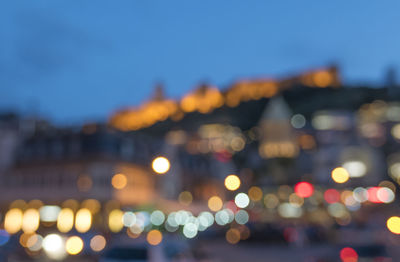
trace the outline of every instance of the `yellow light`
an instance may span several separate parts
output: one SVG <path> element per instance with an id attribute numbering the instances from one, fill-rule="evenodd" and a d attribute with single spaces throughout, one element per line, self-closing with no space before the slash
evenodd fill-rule
<path id="1" fill-rule="evenodd" d="M 391 133 L 394 138 L 399 139 L 400 139 L 400 124 L 397 124 L 393 126 L 391 130 Z"/>
<path id="2" fill-rule="evenodd" d="M 226 233 L 226 238 L 227 242 L 231 244 L 235 244 L 239 242 L 240 240 L 240 231 L 234 228 L 230 228 Z"/>
<path id="3" fill-rule="evenodd" d="M 24 200 L 18 199 L 16 200 L 14 200 L 10 205 L 10 209 L 18 208 L 19 209 L 24 210 L 26 208 L 27 204 Z"/>
<path id="4" fill-rule="evenodd" d="M 267 208 L 272 209 L 277 207 L 279 203 L 279 201 L 278 197 L 273 194 L 268 194 L 266 195 L 265 195 L 264 199 L 264 203 Z"/>
<path id="5" fill-rule="evenodd" d="M 79 202 L 76 200 L 73 199 L 69 199 L 65 201 L 62 204 L 62 208 L 69 208 L 73 211 L 76 212 L 79 207 Z"/>
<path id="6" fill-rule="evenodd" d="M 84 244 L 81 238 L 77 236 L 72 236 L 66 241 L 66 245 L 65 247 L 68 254 L 72 255 L 76 255 L 80 253 L 82 251 Z"/>
<path id="7" fill-rule="evenodd" d="M 17 208 L 13 208 L 8 211 L 5 216 L 4 226 L 6 231 L 10 234 L 14 234 L 18 232 L 21 229 L 22 225 L 23 218 L 23 214 L 21 210 Z"/>
<path id="8" fill-rule="evenodd" d="M 125 175 L 123 174 L 115 174 L 112 178 L 112 182 L 111 182 L 113 187 L 117 189 L 123 189 L 127 184 L 127 179 Z"/>
<path id="9" fill-rule="evenodd" d="M 147 240 L 150 245 L 155 245 L 153 246 L 160 244 L 162 240 L 162 233 L 158 230 L 154 229 L 154 230 L 149 231 L 147 235 Z"/>
<path id="10" fill-rule="evenodd" d="M 208 205 L 209 209 L 215 212 L 221 209 L 223 205 L 223 202 L 220 197 L 216 196 L 211 197 L 208 201 Z"/>
<path id="11" fill-rule="evenodd" d="M 28 205 L 27 203 L 28 207 L 32 208 L 39 209 L 44 205 L 42 201 L 37 199 L 36 199 L 29 201 Z"/>
<path id="12" fill-rule="evenodd" d="M 304 203 L 304 198 L 303 198 L 299 196 L 295 193 L 292 193 L 289 197 L 289 203 L 293 205 L 294 206 L 299 207 L 303 205 Z"/>
<path id="13" fill-rule="evenodd" d="M 257 187 L 258 186 L 254 186 L 249 189 L 248 194 L 251 200 L 254 201 L 259 201 L 261 200 L 263 196 L 263 192 L 262 192 L 261 188 Z"/>
<path id="14" fill-rule="evenodd" d="M 115 233 L 121 231 L 124 225 L 123 224 L 123 217 L 124 213 L 120 210 L 119 209 L 115 209 L 110 212 L 108 220 L 108 226 L 111 231 Z"/>
<path id="15" fill-rule="evenodd" d="M 159 174 L 165 174 L 170 168 L 170 163 L 168 159 L 164 157 L 158 157 L 154 159 L 152 163 L 152 167 L 155 172 Z"/>
<path id="16" fill-rule="evenodd" d="M 183 205 L 190 205 L 192 202 L 193 198 L 192 194 L 188 191 L 184 191 L 180 193 L 178 199 L 179 203 Z"/>
<path id="17" fill-rule="evenodd" d="M 106 245 L 106 239 L 101 235 L 97 235 L 93 237 L 90 242 L 90 247 L 91 247 L 93 251 L 98 252 L 104 249 Z"/>
<path id="18" fill-rule="evenodd" d="M 90 210 L 92 214 L 95 214 L 100 210 L 101 206 L 100 202 L 98 200 L 94 199 L 88 199 L 84 201 L 83 201 L 81 206 L 82 208 L 86 208 Z"/>
<path id="19" fill-rule="evenodd" d="M 58 216 L 57 223 L 57 227 L 60 232 L 64 233 L 68 232 L 73 228 L 74 220 L 74 215 L 73 211 L 69 208 L 63 208 L 60 212 Z"/>
<path id="20" fill-rule="evenodd" d="M 39 211 L 35 209 L 31 208 L 33 209 L 29 209 L 24 212 L 22 223 L 22 230 L 26 233 L 32 233 L 36 231 L 38 229 L 39 225 L 40 218 Z"/>
<path id="21" fill-rule="evenodd" d="M 332 179 L 337 183 L 344 183 L 348 181 L 349 179 L 349 174 L 346 169 L 342 167 L 338 167 L 333 170 L 331 174 Z"/>
<path id="22" fill-rule="evenodd" d="M 389 230 L 390 231 L 395 234 L 400 234 L 400 217 L 395 216 L 391 216 L 387 221 L 387 227 Z"/>
<path id="23" fill-rule="evenodd" d="M 86 208 L 82 208 L 77 212 L 75 222 L 75 227 L 78 232 L 83 233 L 87 232 L 90 229 L 92 221 L 92 216 L 90 210 Z"/>
<path id="24" fill-rule="evenodd" d="M 225 186 L 228 190 L 233 191 L 237 190 L 240 186 L 241 182 L 238 176 L 234 175 L 230 175 L 225 178 Z"/>

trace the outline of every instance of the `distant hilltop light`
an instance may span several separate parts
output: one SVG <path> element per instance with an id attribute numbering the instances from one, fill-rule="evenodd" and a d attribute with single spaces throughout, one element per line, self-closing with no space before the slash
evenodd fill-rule
<path id="1" fill-rule="evenodd" d="M 112 126 L 118 129 L 125 131 L 137 130 L 151 126 L 158 122 L 170 119 L 174 121 L 178 121 L 183 118 L 186 113 L 197 112 L 203 114 L 209 113 L 222 106 L 235 107 L 243 102 L 272 97 L 282 91 L 292 87 L 294 85 L 304 85 L 312 88 L 339 87 L 341 86 L 339 75 L 335 67 L 330 68 L 310 71 L 296 76 L 278 80 L 266 79 L 258 79 L 242 80 L 238 81 L 225 90 L 221 90 L 214 86 L 208 85 L 202 85 L 195 90 L 185 95 L 178 101 L 171 99 L 167 99 L 162 94 L 158 86 L 156 90 L 157 94 L 150 100 L 138 106 L 118 111 L 111 117 L 109 121 Z"/>

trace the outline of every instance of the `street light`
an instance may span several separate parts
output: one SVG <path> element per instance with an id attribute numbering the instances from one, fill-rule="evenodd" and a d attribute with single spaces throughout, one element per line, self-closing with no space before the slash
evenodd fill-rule
<path id="1" fill-rule="evenodd" d="M 156 173 L 161 174 L 165 174 L 170 168 L 170 163 L 168 159 L 164 157 L 160 156 L 155 158 L 152 163 L 152 168 Z"/>

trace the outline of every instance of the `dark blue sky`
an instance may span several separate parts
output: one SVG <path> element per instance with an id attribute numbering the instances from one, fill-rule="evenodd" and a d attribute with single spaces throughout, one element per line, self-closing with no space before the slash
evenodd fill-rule
<path id="1" fill-rule="evenodd" d="M 400 70 L 400 2 L 396 0 L 375 1 L 347 0 L 324 1 L 318 0 L 267 1 L 263 0 L 204 0 L 198 1 L 178 0 L 76 1 L 33 0 L 19 1 L 0 2 L 0 109 L 14 109 L 26 114 L 33 110 L 57 122 L 75 122 L 106 119 L 114 110 L 125 106 L 136 105 L 148 98 L 156 82 L 163 81 L 168 96 L 179 97 L 199 83 L 206 81 L 223 87 L 235 80 L 244 77 L 278 77 L 335 62 L 341 67 L 344 80 L 350 83 L 366 82 L 381 83 L 388 65 Z"/>

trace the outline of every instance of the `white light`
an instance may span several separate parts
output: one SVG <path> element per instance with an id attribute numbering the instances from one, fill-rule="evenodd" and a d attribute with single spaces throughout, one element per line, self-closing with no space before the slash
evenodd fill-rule
<path id="1" fill-rule="evenodd" d="M 42 244 L 43 248 L 45 251 L 47 256 L 52 259 L 59 260 L 63 259 L 66 255 L 66 252 L 64 246 L 64 242 L 62 238 L 59 235 L 55 234 L 51 234 L 46 236 L 43 240 Z"/>
<path id="2" fill-rule="evenodd" d="M 125 212 L 122 218 L 124 226 L 126 227 L 130 227 L 134 225 L 135 224 L 137 219 L 136 220 L 136 215 L 132 212 Z"/>
<path id="3" fill-rule="evenodd" d="M 27 241 L 27 245 L 29 250 L 32 251 L 39 251 L 42 247 L 43 237 L 41 235 L 35 234 L 31 236 L 30 236 Z"/>
<path id="4" fill-rule="evenodd" d="M 203 212 L 199 214 L 199 218 L 203 218 L 204 218 L 206 222 L 207 220 L 207 224 L 204 225 L 207 227 L 209 227 L 213 225 L 214 221 L 214 217 L 211 212 L 206 211 L 204 212 Z M 200 222 L 201 224 L 203 220 L 201 219 Z"/>
<path id="5" fill-rule="evenodd" d="M 236 213 L 235 217 L 235 221 L 239 224 L 243 224 L 242 225 L 247 223 L 249 219 L 249 217 L 248 213 L 244 210 L 240 210 Z"/>
<path id="6" fill-rule="evenodd" d="M 186 225 L 184 224 L 188 223 L 189 219 L 192 215 L 190 212 L 182 210 L 178 211 L 175 217 L 175 219 L 178 225 Z"/>
<path id="7" fill-rule="evenodd" d="M 397 179 L 400 178 L 400 163 L 395 163 L 391 165 L 389 169 L 390 173 L 391 174 L 393 178 Z"/>
<path id="8" fill-rule="evenodd" d="M 40 220 L 44 222 L 53 222 L 57 221 L 58 216 L 60 211 L 61 211 L 61 208 L 57 206 L 44 206 L 39 209 L 40 216 Z"/>
<path id="9" fill-rule="evenodd" d="M 298 129 L 304 127 L 306 123 L 306 120 L 304 116 L 300 114 L 295 114 L 291 119 L 291 123 L 293 127 Z"/>
<path id="10" fill-rule="evenodd" d="M 135 213 L 136 217 L 136 223 L 139 224 L 143 225 L 143 227 L 145 227 L 149 225 L 150 223 L 150 217 L 149 213 L 145 211 L 143 211 Z"/>
<path id="11" fill-rule="evenodd" d="M 225 210 L 218 211 L 215 215 L 215 220 L 217 224 L 222 226 L 228 224 L 229 222 L 229 213 L 224 209 Z"/>
<path id="12" fill-rule="evenodd" d="M 250 201 L 250 200 L 247 194 L 243 193 L 240 193 L 236 195 L 235 200 L 235 204 L 240 208 L 245 208 L 249 205 Z"/>
<path id="13" fill-rule="evenodd" d="M 280 205 L 279 204 L 278 211 L 279 215 L 286 218 L 296 218 L 301 217 L 301 216 L 303 213 L 303 211 L 301 207 L 293 205 L 289 203 L 284 203 Z"/>
<path id="14" fill-rule="evenodd" d="M 344 202 L 348 210 L 353 211 L 357 211 L 361 206 L 359 202 L 355 199 L 353 195 L 350 195 L 346 197 Z"/>
<path id="15" fill-rule="evenodd" d="M 332 216 L 336 218 L 338 218 L 345 217 L 348 212 L 347 211 L 343 204 L 337 203 L 333 203 L 328 206 L 328 213 Z"/>
<path id="16" fill-rule="evenodd" d="M 393 202 L 395 197 L 394 193 L 391 189 L 384 187 L 382 187 L 377 190 L 377 197 L 381 202 L 385 203 L 389 203 Z"/>
<path id="17" fill-rule="evenodd" d="M 168 159 L 164 157 L 158 157 L 154 159 L 152 163 L 152 167 L 155 172 L 159 174 L 163 174 L 167 172 L 170 168 L 170 163 Z"/>
<path id="18" fill-rule="evenodd" d="M 152 213 L 150 217 L 150 220 L 153 225 L 157 226 L 161 225 L 164 221 L 165 220 L 165 216 L 162 211 L 158 210 L 157 210 L 153 212 Z"/>
<path id="19" fill-rule="evenodd" d="M 348 161 L 341 166 L 346 169 L 351 177 L 361 177 L 365 175 L 367 170 L 367 168 L 365 164 L 363 162 L 359 161 Z"/>
<path id="20" fill-rule="evenodd" d="M 176 217 L 177 213 L 175 212 L 173 212 L 169 214 L 167 220 L 168 225 L 169 225 L 174 228 L 179 226 L 176 220 Z"/>
<path id="21" fill-rule="evenodd" d="M 226 208 L 228 209 L 224 209 L 224 211 L 226 211 L 228 215 L 228 223 L 230 223 L 234 220 L 235 216 L 234 212 L 230 209 Z"/>
<path id="22" fill-rule="evenodd" d="M 184 225 L 183 229 L 183 233 L 185 237 L 190 238 L 194 238 L 197 234 L 198 230 L 198 226 L 197 228 L 196 224 L 192 223 L 188 223 Z"/>
<path id="23" fill-rule="evenodd" d="M 142 233 L 144 229 L 143 225 L 139 223 L 137 223 L 135 224 L 130 227 L 129 228 L 130 232 L 134 233 L 134 234 L 138 235 Z"/>
<path id="24" fill-rule="evenodd" d="M 208 221 L 207 218 L 203 217 L 204 216 L 200 216 L 197 218 L 199 223 L 198 228 L 199 231 L 203 231 L 207 229 L 208 225 Z"/>
<path id="25" fill-rule="evenodd" d="M 174 226 L 169 224 L 168 221 L 164 224 L 165 229 L 169 232 L 173 232 L 177 231 L 179 227 L 178 226 Z"/>
<path id="26" fill-rule="evenodd" d="M 367 189 L 360 187 L 358 187 L 353 190 L 353 196 L 355 200 L 361 203 L 362 203 L 368 200 L 368 193 Z"/>

